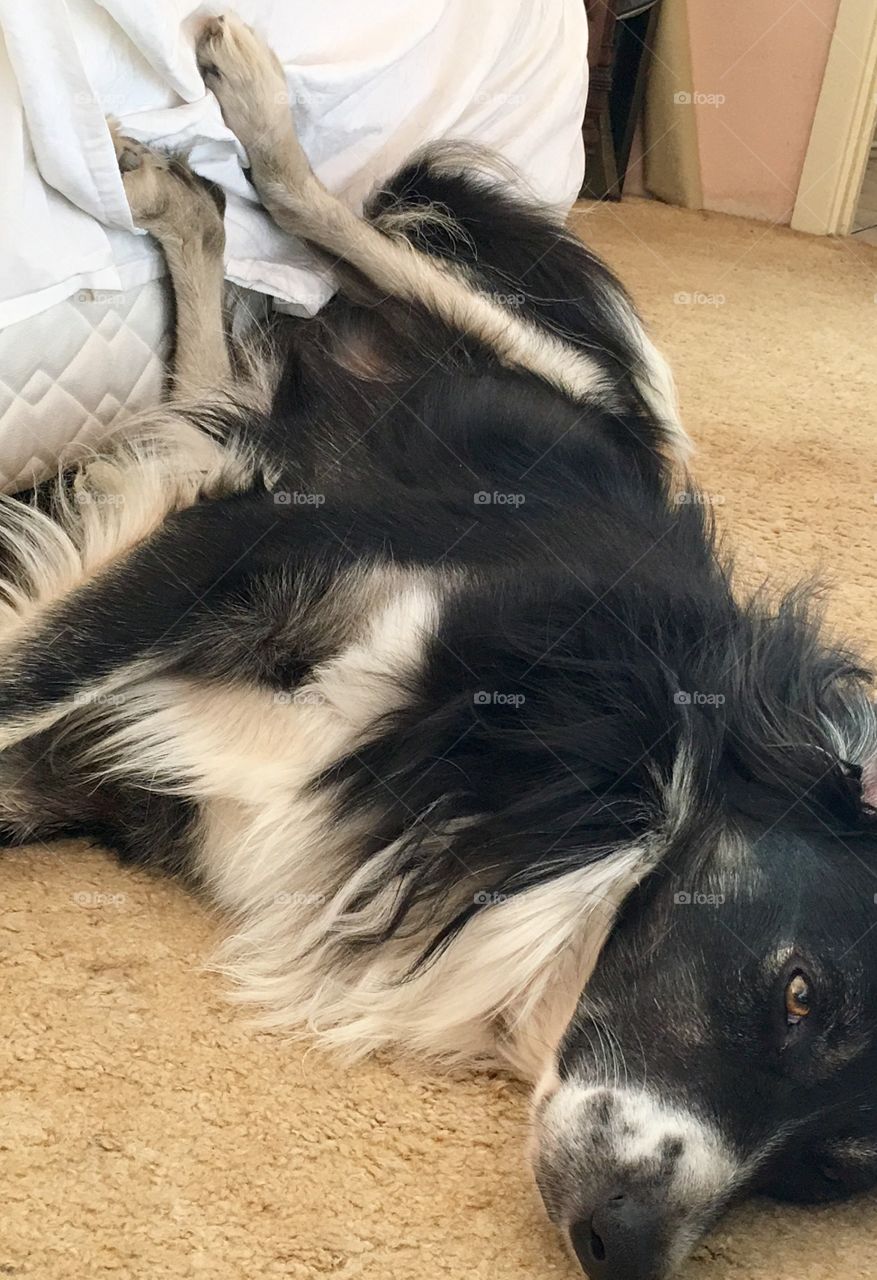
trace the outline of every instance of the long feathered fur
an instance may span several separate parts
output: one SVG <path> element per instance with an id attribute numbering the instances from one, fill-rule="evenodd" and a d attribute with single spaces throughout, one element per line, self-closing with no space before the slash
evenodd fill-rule
<path id="1" fill-rule="evenodd" d="M 454 333 L 414 304 L 372 297 L 360 278 L 313 323 L 285 323 L 275 337 L 288 356 L 271 407 L 164 409 L 106 456 L 86 461 L 28 504 L 7 499 L 1 521 L 6 546 L 1 816 L 7 840 L 81 831 L 114 845 L 123 857 L 182 872 L 229 911 L 234 927 L 219 962 L 274 1024 L 309 1030 L 355 1054 L 390 1045 L 452 1061 L 499 1060 L 532 1077 L 542 1072 L 627 894 L 656 868 L 692 856 L 696 836 L 740 812 L 778 813 L 789 804 L 853 838 L 874 831 L 860 780 L 877 738 L 862 665 L 823 639 L 806 593 L 740 602 L 703 502 L 679 500 L 673 393 L 625 295 L 603 265 L 550 221 L 482 183 L 419 159 L 377 199 L 369 216 L 493 294 L 511 291 L 529 322 L 591 352 L 612 388 L 611 400 L 567 397 L 535 374 L 503 367 L 473 333 Z"/>

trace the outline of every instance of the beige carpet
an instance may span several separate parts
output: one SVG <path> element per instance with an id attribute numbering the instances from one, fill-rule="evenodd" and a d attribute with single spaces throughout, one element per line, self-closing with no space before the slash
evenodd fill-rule
<path id="1" fill-rule="evenodd" d="M 336 1277 L 555 1280 L 575 1273 L 541 1214 L 524 1161 L 527 1101 L 521 1088 L 501 1078 L 443 1079 L 411 1065 L 374 1063 L 351 1069 L 247 1028 L 241 1015 L 224 1003 L 220 982 L 198 970 L 215 936 L 216 924 L 176 886 L 122 871 L 100 853 L 59 847 L 15 852 L 0 862 L 0 1097 L 0 1277 L 209 1277 L 213 1280 Z M 700 445 L 697 471 L 749 566 L 789 576 L 818 565 L 838 583 L 833 616 L 877 657 L 877 302 L 877 249 L 812 239 L 750 223 L 635 203 L 576 215 L 576 224 L 627 280 L 678 372 L 686 421 Z M 685 1280 L 852 1280 L 877 1276 L 877 1200 L 830 1211 L 797 1212 L 770 1205 L 749 1206 L 721 1225 L 688 1267 Z"/>

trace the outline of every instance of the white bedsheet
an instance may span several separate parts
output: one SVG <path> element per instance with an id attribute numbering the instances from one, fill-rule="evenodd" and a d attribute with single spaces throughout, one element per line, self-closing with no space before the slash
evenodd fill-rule
<path id="1" fill-rule="evenodd" d="M 126 291 L 163 273 L 162 260 L 147 237 L 135 233 L 104 119 L 112 113 L 134 137 L 189 151 L 193 168 L 223 185 L 227 194 L 227 275 L 231 280 L 274 296 L 307 315 L 317 310 L 332 288 L 310 269 L 307 251 L 277 231 L 257 205 L 243 175 L 243 152 L 223 124 L 215 99 L 206 94 L 195 63 L 192 38 L 200 17 L 226 7 L 183 0 L 0 0 L 0 124 L 4 174 L 0 194 L 0 330 L 83 290 Z M 514 163 L 537 196 L 562 208 L 571 204 L 581 184 L 583 163 L 580 129 L 586 90 L 586 24 L 582 0 L 237 0 L 236 10 L 271 42 L 286 70 L 300 137 L 321 179 L 353 205 L 427 139 L 449 137 L 473 139 L 493 147 Z"/>
<path id="2" fill-rule="evenodd" d="M 170 311 L 161 257 L 148 237 L 134 231 L 104 120 L 112 113 L 134 137 L 190 152 L 194 167 L 226 188 L 227 276 L 274 299 L 285 309 L 312 315 L 331 293 L 331 281 L 313 271 L 307 250 L 275 229 L 256 203 L 242 172 L 243 155 L 198 76 L 192 45 L 199 18 L 226 7 L 187 0 L 0 0 L 0 489 L 24 488 L 52 471 L 60 458 L 91 448 L 125 417 L 156 402 L 161 392 Z M 565 209 L 579 190 L 583 166 L 580 128 L 586 90 L 586 25 L 582 0 L 238 0 L 237 11 L 269 40 L 285 65 L 301 139 L 321 178 L 355 208 L 373 185 L 430 138 L 457 137 L 487 144 L 509 158 L 538 198 Z"/>

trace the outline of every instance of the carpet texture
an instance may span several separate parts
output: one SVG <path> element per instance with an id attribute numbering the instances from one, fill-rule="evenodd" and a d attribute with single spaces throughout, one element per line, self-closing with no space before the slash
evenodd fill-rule
<path id="1" fill-rule="evenodd" d="M 541 1213 L 525 1161 L 526 1094 L 501 1076 L 443 1078 L 411 1065 L 380 1061 L 348 1069 L 318 1053 L 253 1030 L 224 999 L 221 982 L 201 969 L 220 925 L 178 887 L 120 869 L 100 851 L 61 846 L 13 851 L 0 862 L 0 1091 L 1 1275 L 57 1280 L 209 1276 L 213 1280 L 254 1280 L 258 1277 L 499 1280 L 569 1280 L 576 1273 Z M 573 223 L 627 281 L 677 371 L 686 423 L 700 446 L 695 467 L 750 575 L 771 571 L 785 581 L 818 566 L 837 586 L 831 615 L 873 658 L 877 656 L 877 349 L 877 250 L 853 243 L 811 239 L 762 225 L 635 202 L 618 207 L 576 210 Z M 877 1198 L 830 1210 L 796 1211 L 763 1203 L 748 1205 L 722 1223 L 685 1269 L 685 1280 L 854 1280 L 877 1277 Z"/>

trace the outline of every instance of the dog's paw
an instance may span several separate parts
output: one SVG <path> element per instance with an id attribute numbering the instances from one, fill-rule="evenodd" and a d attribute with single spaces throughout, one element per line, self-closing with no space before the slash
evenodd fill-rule
<path id="1" fill-rule="evenodd" d="M 289 98 L 283 69 L 276 56 L 251 29 L 232 13 L 207 20 L 196 43 L 196 59 L 206 85 L 217 97 L 226 124 L 244 146 L 252 162 L 254 155 L 270 155 L 292 131 Z"/>
<path id="2" fill-rule="evenodd" d="M 122 134 L 115 121 L 108 122 L 126 194 L 135 224 L 148 227 L 149 222 L 162 215 L 167 209 L 173 190 L 174 185 L 169 175 L 169 160 L 168 156 Z"/>
<path id="3" fill-rule="evenodd" d="M 218 188 L 194 175 L 183 159 L 156 150 L 122 134 L 116 122 L 108 122 L 121 175 L 134 222 L 161 240 L 172 238 L 185 242 L 198 237 L 205 247 L 221 253 L 224 245 L 224 197 Z"/>

